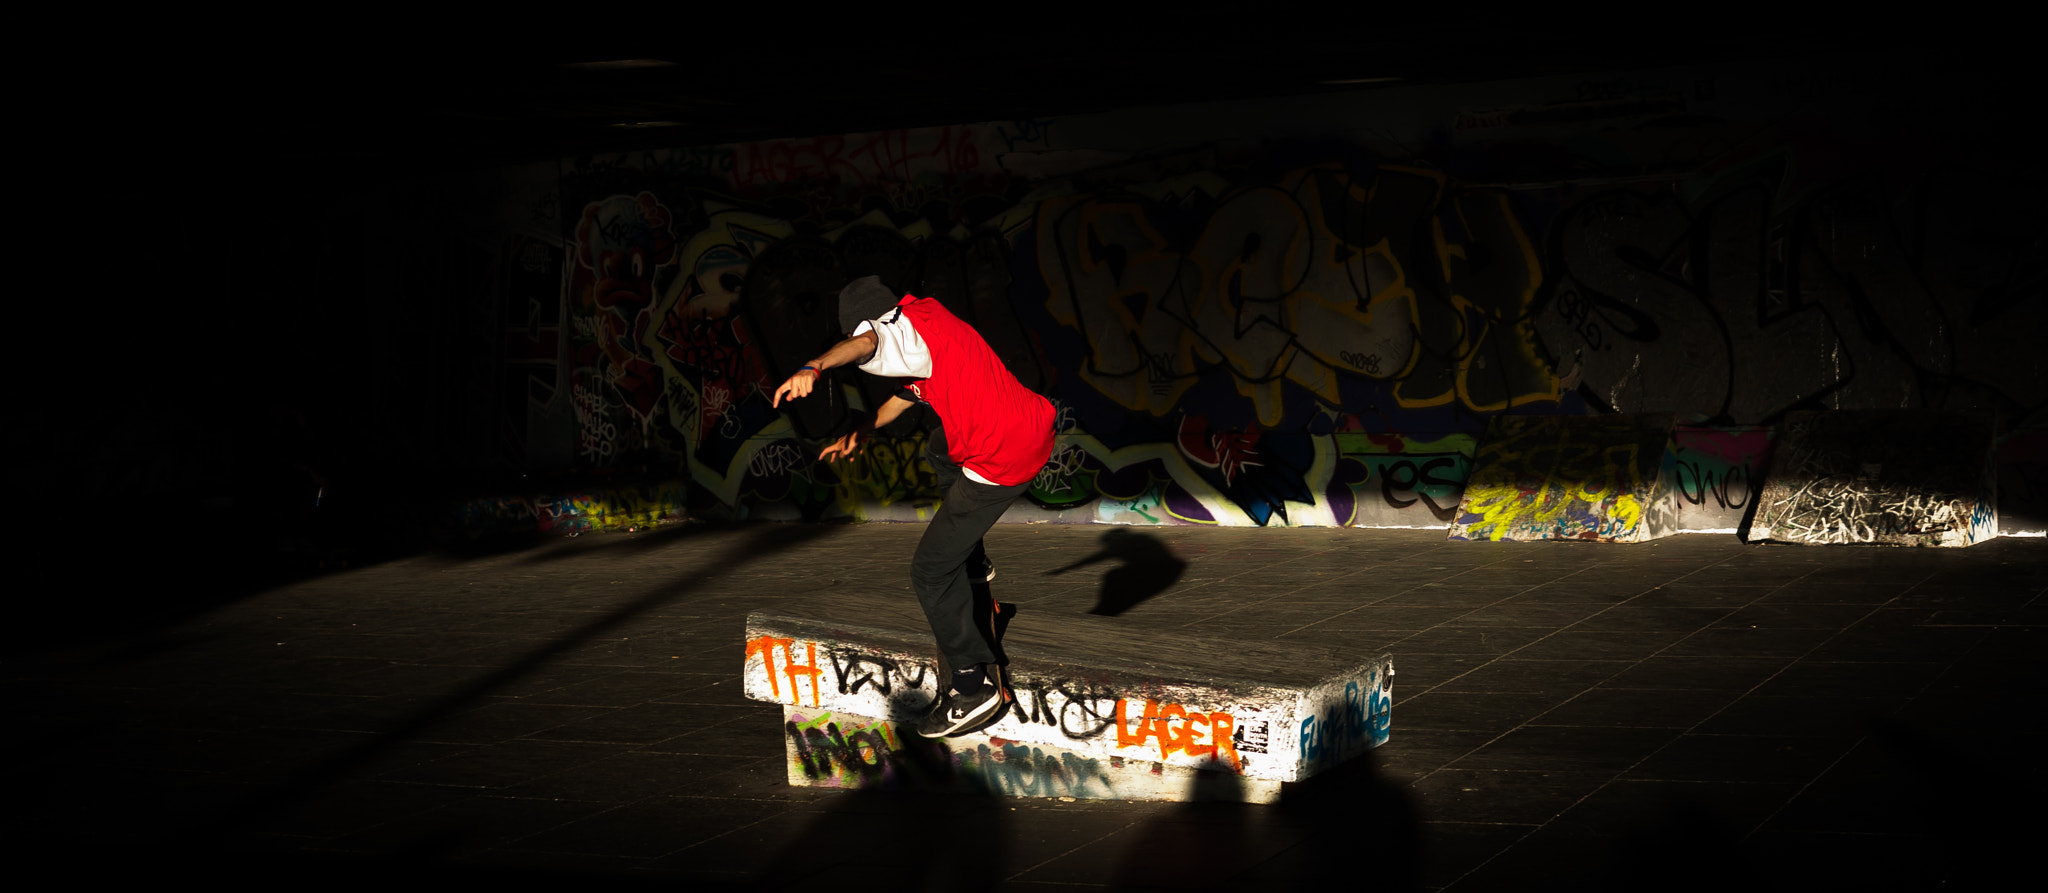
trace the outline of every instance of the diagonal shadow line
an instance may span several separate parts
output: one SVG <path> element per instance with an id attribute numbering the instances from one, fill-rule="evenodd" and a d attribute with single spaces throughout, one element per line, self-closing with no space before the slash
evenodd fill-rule
<path id="1" fill-rule="evenodd" d="M 538 668 L 564 652 L 584 644 L 644 614 L 717 581 L 723 573 L 734 571 L 758 558 L 774 556 L 782 548 L 805 543 L 841 530 L 838 524 L 768 525 L 750 533 L 680 587 L 650 593 L 563 635 L 528 654 L 426 706 L 364 742 L 298 770 L 279 783 L 227 809 L 217 823 L 216 832 L 234 831 L 272 814 L 365 765 L 395 745 L 415 737 L 449 715 L 486 697 L 489 693 Z"/>

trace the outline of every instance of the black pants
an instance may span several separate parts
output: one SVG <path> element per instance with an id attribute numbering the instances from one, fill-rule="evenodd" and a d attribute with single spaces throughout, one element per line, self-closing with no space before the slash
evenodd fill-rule
<path id="1" fill-rule="evenodd" d="M 999 656 L 986 630 L 987 618 L 979 616 L 993 605 L 978 606 L 969 575 L 970 561 L 977 570 L 985 554 L 982 538 L 1030 483 L 1006 487 L 974 482 L 947 458 L 944 433 L 935 429 L 928 440 L 927 453 L 944 496 L 919 543 L 912 560 L 912 582 L 946 664 L 957 670 L 981 663 L 1000 663 Z"/>

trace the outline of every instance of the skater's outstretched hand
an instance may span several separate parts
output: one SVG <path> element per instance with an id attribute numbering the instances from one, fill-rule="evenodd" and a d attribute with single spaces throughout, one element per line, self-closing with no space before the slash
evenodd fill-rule
<path id="1" fill-rule="evenodd" d="M 818 457 L 819 461 L 825 461 L 841 459 L 852 460 L 864 447 L 872 429 L 866 426 L 862 426 L 827 444 L 821 451 Z"/>
<path id="2" fill-rule="evenodd" d="M 819 460 L 845 459 L 849 460 L 857 456 L 878 429 L 893 422 L 915 403 L 898 396 L 893 396 L 882 405 L 873 419 L 857 426 L 852 430 L 827 444 L 819 453 Z"/>
<path id="3" fill-rule="evenodd" d="M 878 341 L 873 331 L 853 335 L 838 343 L 796 371 L 776 389 L 770 405 L 778 408 L 785 397 L 792 400 L 809 395 L 826 369 L 864 362 L 874 354 Z"/>
<path id="4" fill-rule="evenodd" d="M 808 395 L 822 374 L 813 366 L 805 366 L 791 376 L 776 389 L 771 403 L 771 407 L 779 407 L 780 402 L 786 397 L 791 400 Z"/>

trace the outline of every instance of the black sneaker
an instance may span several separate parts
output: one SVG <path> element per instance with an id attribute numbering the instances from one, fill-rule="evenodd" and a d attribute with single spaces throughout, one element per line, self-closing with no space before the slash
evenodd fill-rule
<path id="1" fill-rule="evenodd" d="M 969 562 L 969 576 L 971 582 L 990 583 L 995 577 L 995 571 L 992 560 L 983 557 L 979 563 Z"/>
<path id="2" fill-rule="evenodd" d="M 1008 682 L 1006 665 L 990 664 L 985 666 L 989 685 L 996 688 L 1001 704 L 985 718 L 952 733 L 953 738 L 979 732 L 998 723 L 1008 715 L 1009 707 L 1015 700 L 1014 694 Z"/>
<path id="3" fill-rule="evenodd" d="M 991 681 L 984 683 L 972 693 L 950 692 L 936 703 L 932 710 L 919 722 L 918 735 L 929 738 L 958 736 L 986 727 L 1006 704 L 1003 687 Z"/>

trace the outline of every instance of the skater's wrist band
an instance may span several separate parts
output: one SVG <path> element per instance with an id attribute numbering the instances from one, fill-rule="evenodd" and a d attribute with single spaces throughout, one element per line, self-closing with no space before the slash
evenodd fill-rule
<path id="1" fill-rule="evenodd" d="M 819 370 L 814 365 L 807 365 L 800 367 L 799 372 L 808 370 L 814 373 L 819 373 Z"/>

